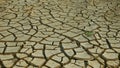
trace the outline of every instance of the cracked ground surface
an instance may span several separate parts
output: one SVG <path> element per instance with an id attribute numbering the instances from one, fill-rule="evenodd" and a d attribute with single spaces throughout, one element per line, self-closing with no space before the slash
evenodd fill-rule
<path id="1" fill-rule="evenodd" d="M 120 0 L 5 0 L 7 1 L 0 0 L 0 68 L 120 68 Z"/>

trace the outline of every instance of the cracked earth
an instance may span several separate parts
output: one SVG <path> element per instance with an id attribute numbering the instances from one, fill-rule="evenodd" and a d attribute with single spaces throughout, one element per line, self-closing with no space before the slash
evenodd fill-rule
<path id="1" fill-rule="evenodd" d="M 120 68 L 120 0 L 0 0 L 0 68 Z"/>

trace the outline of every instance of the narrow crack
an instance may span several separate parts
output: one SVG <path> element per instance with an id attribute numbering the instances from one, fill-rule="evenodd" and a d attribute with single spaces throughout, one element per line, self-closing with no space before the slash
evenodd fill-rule
<path id="1" fill-rule="evenodd" d="M 112 49 L 112 47 L 108 39 L 106 37 L 106 42 L 109 48 Z"/>
<path id="2" fill-rule="evenodd" d="M 46 45 L 44 45 L 43 48 L 42 52 L 44 57 L 46 60 L 47 62 L 48 60 L 48 59 L 45 53 Z"/>
<path id="3" fill-rule="evenodd" d="M 60 50 L 63 54 L 64 52 L 64 54 L 68 59 L 72 59 L 71 58 L 64 50 L 63 45 L 62 47 L 62 43 L 61 40 L 59 44 Z"/>

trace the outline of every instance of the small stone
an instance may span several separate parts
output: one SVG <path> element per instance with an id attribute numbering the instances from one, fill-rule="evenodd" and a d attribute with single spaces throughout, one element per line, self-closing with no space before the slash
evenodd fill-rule
<path id="1" fill-rule="evenodd" d="M 97 33 L 94 34 L 94 35 L 96 39 L 100 39 L 101 38 L 99 34 Z M 97 31 L 97 30 L 96 29 L 96 31 Z"/>

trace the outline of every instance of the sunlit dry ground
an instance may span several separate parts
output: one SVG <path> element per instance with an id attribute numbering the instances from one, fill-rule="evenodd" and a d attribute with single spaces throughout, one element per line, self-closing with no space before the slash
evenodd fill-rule
<path id="1" fill-rule="evenodd" d="M 120 68 L 120 0 L 5 0 L 0 0 L 0 68 Z"/>

